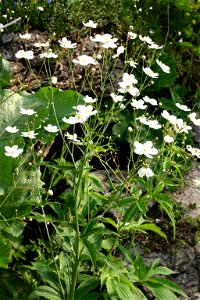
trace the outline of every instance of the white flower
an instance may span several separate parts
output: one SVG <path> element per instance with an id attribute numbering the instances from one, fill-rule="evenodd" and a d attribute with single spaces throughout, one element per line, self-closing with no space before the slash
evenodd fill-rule
<path id="1" fill-rule="evenodd" d="M 128 131 L 131 132 L 133 132 L 133 128 L 132 127 L 128 127 Z"/>
<path id="2" fill-rule="evenodd" d="M 34 46 L 38 48 L 40 48 L 45 47 L 43 48 L 48 47 L 49 47 L 49 42 L 48 41 L 44 43 L 36 42 L 38 43 L 34 43 Z"/>
<path id="3" fill-rule="evenodd" d="M 162 49 L 163 47 L 164 46 L 160 46 L 155 43 L 150 44 L 152 45 L 148 45 L 148 48 L 155 49 Z"/>
<path id="4" fill-rule="evenodd" d="M 79 142 L 80 141 L 77 137 L 77 134 L 76 133 L 72 134 L 69 134 L 67 131 L 65 135 L 67 138 L 67 139 L 71 140 L 75 142 Z"/>
<path id="5" fill-rule="evenodd" d="M 31 34 L 27 33 L 25 34 L 21 35 L 23 34 L 19 34 L 19 37 L 22 39 L 29 40 L 31 38 Z"/>
<path id="6" fill-rule="evenodd" d="M 154 106 L 158 105 L 157 101 L 155 99 L 151 98 L 148 97 L 148 96 L 144 96 L 146 97 L 143 97 L 143 100 L 147 103 L 149 103 Z"/>
<path id="7" fill-rule="evenodd" d="M 82 56 L 78 56 L 77 59 L 73 59 L 73 61 L 75 64 L 79 64 L 83 66 L 86 66 L 91 64 L 94 65 L 98 64 L 98 63 L 93 57 L 86 55 L 80 55 Z"/>
<path id="8" fill-rule="evenodd" d="M 178 103 L 174 104 L 180 109 L 184 111 L 191 111 L 191 109 L 189 109 L 186 105 L 182 105 Z"/>
<path id="9" fill-rule="evenodd" d="M 42 52 L 44 53 L 39 54 L 40 58 L 56 58 L 59 56 L 53 52 L 52 51 L 50 48 L 47 52 Z"/>
<path id="10" fill-rule="evenodd" d="M 58 127 L 50 124 L 46 125 L 48 126 L 44 126 L 44 129 L 49 132 L 51 133 L 55 133 L 59 130 Z"/>
<path id="11" fill-rule="evenodd" d="M 147 105 L 144 105 L 144 101 L 142 100 L 137 100 L 133 99 L 130 104 L 135 108 L 138 109 L 142 109 L 143 110 L 147 108 Z"/>
<path id="12" fill-rule="evenodd" d="M 77 111 L 76 115 L 84 122 L 85 121 L 91 116 L 96 114 L 97 112 L 97 110 L 93 110 L 93 106 L 91 105 L 86 106 L 84 105 L 79 105 L 75 107 L 74 107 Z"/>
<path id="13" fill-rule="evenodd" d="M 131 39 L 135 39 L 137 36 L 137 34 L 130 31 L 129 33 L 128 31 L 128 38 Z"/>
<path id="14" fill-rule="evenodd" d="M 165 137 L 164 135 L 164 140 L 166 143 L 170 143 L 174 142 L 174 138 L 172 136 L 168 135 L 166 135 Z"/>
<path id="15" fill-rule="evenodd" d="M 68 118 L 68 119 L 65 117 L 62 119 L 65 123 L 72 124 L 82 123 L 86 121 L 89 117 L 96 114 L 97 112 L 97 110 L 93 110 L 93 109 L 92 105 L 84 106 L 86 105 L 79 105 L 76 107 L 74 107 L 77 111 L 75 115 Z"/>
<path id="16" fill-rule="evenodd" d="M 83 25 L 86 27 L 92 28 L 96 28 L 97 27 L 97 23 L 95 23 L 91 20 L 90 20 L 86 23 L 83 22 Z"/>
<path id="17" fill-rule="evenodd" d="M 164 110 L 161 114 L 163 118 L 167 119 L 171 124 L 175 125 L 177 121 L 177 117 L 173 115 L 171 115 L 167 112 L 169 111 Z"/>
<path id="18" fill-rule="evenodd" d="M 190 145 L 187 145 L 186 148 L 192 155 L 192 156 L 196 156 L 196 157 L 200 158 L 200 149 L 191 147 Z"/>
<path id="19" fill-rule="evenodd" d="M 106 43 L 102 44 L 102 47 L 106 49 L 112 48 L 113 49 L 117 47 L 117 45 L 115 43 L 117 39 L 115 38 L 112 39 Z"/>
<path id="20" fill-rule="evenodd" d="M 59 39 L 60 46 L 63 48 L 67 49 L 71 49 L 75 48 L 77 44 L 75 43 L 73 43 L 65 37 L 63 37 L 60 41 Z"/>
<path id="21" fill-rule="evenodd" d="M 177 119 L 175 124 L 173 124 L 174 126 L 175 131 L 179 133 L 186 132 L 184 133 L 188 133 L 189 130 L 192 130 L 192 127 L 191 126 L 187 126 L 186 121 L 185 123 L 182 119 L 178 118 L 180 119 Z"/>
<path id="22" fill-rule="evenodd" d="M 37 112 L 32 109 L 28 109 L 20 108 L 20 113 L 23 114 L 28 115 L 32 115 L 37 114 L 35 113 Z"/>
<path id="23" fill-rule="evenodd" d="M 97 98 L 93 98 L 87 95 L 83 98 L 83 99 L 85 103 L 95 103 L 97 100 Z"/>
<path id="24" fill-rule="evenodd" d="M 137 141 L 135 141 L 134 144 L 135 147 L 134 152 L 139 155 L 144 155 L 148 157 L 148 158 L 152 158 L 152 155 L 156 155 L 158 154 L 158 150 L 154 147 L 153 148 L 153 143 L 150 141 L 148 141 L 143 144 Z"/>
<path id="25" fill-rule="evenodd" d="M 51 83 L 55 85 L 57 82 L 57 77 L 53 76 L 51 78 Z"/>
<path id="26" fill-rule="evenodd" d="M 188 116 L 191 121 L 192 121 L 194 125 L 199 126 L 200 126 L 200 119 L 197 119 L 196 117 L 196 113 L 194 112 L 195 113 L 190 113 Z"/>
<path id="27" fill-rule="evenodd" d="M 67 123 L 68 124 L 72 124 L 70 125 L 75 124 L 82 123 L 82 120 L 78 117 L 80 116 L 71 116 L 68 118 L 64 117 L 63 119 L 62 117 L 63 122 Z"/>
<path id="28" fill-rule="evenodd" d="M 146 176 L 148 178 L 154 176 L 154 174 L 152 170 L 150 168 L 146 167 L 142 167 L 138 170 L 137 174 L 138 172 L 139 177 L 143 177 Z"/>
<path id="29" fill-rule="evenodd" d="M 137 88 L 133 87 L 133 84 L 137 84 L 138 81 L 137 80 L 134 75 L 135 74 L 131 74 L 125 73 L 123 75 L 123 81 L 118 83 L 120 87 L 119 91 L 120 93 L 124 93 L 128 91 L 132 96 L 136 96 L 137 95 L 139 90 Z"/>
<path id="30" fill-rule="evenodd" d="M 33 131 L 28 131 L 26 132 L 22 132 L 21 136 L 23 137 L 27 137 L 31 139 L 34 139 L 38 133 L 36 133 Z"/>
<path id="31" fill-rule="evenodd" d="M 112 38 L 112 35 L 108 34 L 102 34 L 104 35 L 96 34 L 94 38 L 92 37 L 90 37 L 91 41 L 95 42 L 99 42 L 103 44 L 111 43 L 109 42 L 112 41 L 115 43 L 118 39 L 116 38 Z"/>
<path id="32" fill-rule="evenodd" d="M 139 89 L 133 86 L 131 86 L 127 89 L 127 93 L 128 92 L 134 97 L 136 97 L 140 95 L 140 93 Z"/>
<path id="33" fill-rule="evenodd" d="M 139 63 L 137 63 L 132 60 L 128 61 L 125 61 L 127 64 L 128 62 L 130 66 L 134 68 L 136 68 L 138 64 Z"/>
<path id="34" fill-rule="evenodd" d="M 118 103 L 116 102 L 120 102 L 124 100 L 125 100 L 123 95 L 117 95 L 113 93 L 111 93 L 110 96 L 112 97 L 113 101 L 113 102 Z"/>
<path id="35" fill-rule="evenodd" d="M 143 68 L 143 70 L 145 73 L 147 75 L 153 78 L 157 78 L 159 75 L 159 73 L 156 73 L 152 71 L 149 67 L 145 67 L 147 68 Z"/>
<path id="36" fill-rule="evenodd" d="M 119 106 L 121 110 L 125 109 L 125 105 L 122 103 L 120 103 Z"/>
<path id="37" fill-rule="evenodd" d="M 44 11 L 44 7 L 42 6 L 38 6 L 37 9 L 41 11 Z"/>
<path id="38" fill-rule="evenodd" d="M 138 117 L 137 120 L 138 120 L 143 124 L 148 125 L 148 121 L 146 117 L 142 116 L 140 117 Z"/>
<path id="39" fill-rule="evenodd" d="M 113 55 L 112 58 L 116 58 L 121 54 L 123 53 L 125 49 L 124 46 L 121 46 L 117 48 L 117 54 Z"/>
<path id="40" fill-rule="evenodd" d="M 11 127 L 13 126 L 9 126 L 5 128 L 6 131 L 10 133 L 16 133 L 20 130 L 15 126 Z"/>
<path id="41" fill-rule="evenodd" d="M 157 59 L 156 58 L 156 62 L 163 71 L 163 72 L 168 73 L 170 73 L 170 67 L 166 65 L 161 61 Z"/>
<path id="42" fill-rule="evenodd" d="M 151 128 L 156 129 L 160 129 L 162 127 L 158 122 L 157 120 L 148 120 L 148 121 L 147 125 Z"/>
<path id="43" fill-rule="evenodd" d="M 19 59 L 24 58 L 29 60 L 34 58 L 34 54 L 33 51 L 29 50 L 28 51 L 20 50 L 14 55 Z"/>
<path id="44" fill-rule="evenodd" d="M 51 189 L 47 191 L 47 193 L 49 196 L 53 196 L 53 189 L 52 191 Z"/>
<path id="45" fill-rule="evenodd" d="M 148 36 L 143 36 L 143 38 L 140 34 L 139 37 L 139 39 L 144 42 L 151 45 L 152 44 L 154 43 L 150 37 Z"/>
<path id="46" fill-rule="evenodd" d="M 18 157 L 23 151 L 23 150 L 22 148 L 18 148 L 18 145 L 15 145 L 11 147 L 9 146 L 5 146 L 5 154 L 6 156 L 10 156 L 14 158 Z"/>

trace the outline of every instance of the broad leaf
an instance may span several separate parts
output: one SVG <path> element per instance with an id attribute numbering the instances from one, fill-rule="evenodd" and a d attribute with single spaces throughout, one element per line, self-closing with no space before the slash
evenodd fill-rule
<path id="1" fill-rule="evenodd" d="M 2 88 L 8 85 L 9 85 L 11 77 L 11 67 L 8 61 L 6 61 L 0 54 L 0 88 Z"/>
<path id="2" fill-rule="evenodd" d="M 38 299 L 38 297 L 44 297 L 45 299 L 52 300 L 63 300 L 63 298 L 59 292 L 58 292 L 54 289 L 48 286 L 44 285 L 39 287 L 34 291 L 30 294 L 27 300 Z"/>

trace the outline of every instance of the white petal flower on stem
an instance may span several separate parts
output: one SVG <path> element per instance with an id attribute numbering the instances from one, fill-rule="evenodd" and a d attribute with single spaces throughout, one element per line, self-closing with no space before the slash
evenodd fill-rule
<path id="1" fill-rule="evenodd" d="M 59 130 L 57 126 L 49 124 L 46 126 L 44 126 L 44 129 L 49 132 L 51 133 L 55 133 Z"/>
<path id="2" fill-rule="evenodd" d="M 196 156 L 196 157 L 200 158 L 200 149 L 198 148 L 194 148 L 189 145 L 187 145 L 186 148 L 192 155 L 192 156 Z"/>
<path id="3" fill-rule="evenodd" d="M 112 35 L 108 34 L 102 34 L 104 35 L 96 34 L 94 38 L 92 37 L 90 37 L 91 41 L 95 42 L 99 42 L 103 44 L 116 43 L 117 39 L 118 40 L 117 38 L 113 38 Z"/>
<path id="4" fill-rule="evenodd" d="M 159 65 L 163 72 L 168 73 L 170 73 L 170 67 L 166 65 L 162 62 L 160 60 L 156 59 L 156 63 Z"/>
<path id="5" fill-rule="evenodd" d="M 28 51 L 20 50 L 14 55 L 19 59 L 24 58 L 24 59 L 28 59 L 29 60 L 34 58 L 34 54 L 33 51 L 29 50 Z"/>
<path id="6" fill-rule="evenodd" d="M 57 82 L 57 77 L 53 76 L 51 78 L 51 83 L 55 85 Z"/>
<path id="7" fill-rule="evenodd" d="M 5 154 L 6 156 L 10 156 L 14 158 L 18 157 L 23 151 L 23 150 L 22 148 L 18 148 L 18 145 L 13 145 L 12 147 L 8 146 L 5 146 Z"/>
<path id="8" fill-rule="evenodd" d="M 136 68 L 138 64 L 139 63 L 137 63 L 132 60 L 128 61 L 124 61 L 127 63 L 133 68 Z"/>
<path id="9" fill-rule="evenodd" d="M 42 48 L 49 47 L 49 42 L 48 41 L 44 43 L 42 43 L 38 42 L 34 43 L 34 46 L 38 48 L 40 48 L 44 47 Z"/>
<path id="10" fill-rule="evenodd" d="M 144 105 L 144 101 L 142 100 L 137 100 L 133 99 L 130 104 L 135 108 L 138 109 L 142 109 L 143 110 L 147 108 L 147 105 Z"/>
<path id="11" fill-rule="evenodd" d="M 174 138 L 172 136 L 168 135 L 166 135 L 165 137 L 164 135 L 164 140 L 166 143 L 170 143 L 174 142 Z"/>
<path id="12" fill-rule="evenodd" d="M 83 123 L 81 119 L 77 116 L 70 116 L 69 118 L 65 118 L 67 117 L 62 118 L 63 122 L 65 122 L 65 123 L 73 125 L 74 124 Z"/>
<path id="13" fill-rule="evenodd" d="M 83 22 L 83 25 L 86 27 L 92 28 L 96 28 L 97 27 L 97 23 L 95 23 L 91 20 L 90 19 L 87 23 Z"/>
<path id="14" fill-rule="evenodd" d="M 73 43 L 65 37 L 62 38 L 62 39 L 57 42 L 59 42 L 61 47 L 67 49 L 71 49 L 75 48 L 77 44 L 75 43 Z"/>
<path id="15" fill-rule="evenodd" d="M 111 93 L 110 96 L 112 97 L 113 101 L 113 102 L 117 103 L 122 101 L 125 100 L 123 95 L 117 95 L 113 93 Z"/>
<path id="16" fill-rule="evenodd" d="M 175 125 L 177 121 L 177 117 L 173 115 L 169 114 L 169 112 L 165 110 L 161 113 L 161 114 L 163 118 L 164 118 L 170 122 L 171 124 Z"/>
<path id="17" fill-rule="evenodd" d="M 160 129 L 162 127 L 157 120 L 148 120 L 148 124 L 147 125 L 151 128 L 156 129 Z"/>
<path id="18" fill-rule="evenodd" d="M 192 121 L 194 125 L 199 126 L 200 126 L 200 119 L 197 119 L 196 117 L 196 113 L 194 112 L 195 113 L 190 113 L 188 116 L 191 121 L 191 123 Z"/>
<path id="19" fill-rule="evenodd" d="M 142 98 L 144 99 L 143 100 L 147 103 L 149 103 L 154 106 L 157 106 L 158 104 L 156 100 L 152 98 L 150 98 L 147 96 L 146 96 Z"/>
<path id="20" fill-rule="evenodd" d="M 26 115 L 32 115 L 37 114 L 35 113 L 37 112 L 32 109 L 28 109 L 20 108 L 20 113 Z"/>
<path id="21" fill-rule="evenodd" d="M 139 177 L 143 177 L 142 178 L 145 176 L 148 178 L 154 176 L 154 174 L 152 170 L 150 168 L 146 167 L 142 167 L 138 170 L 137 174 L 138 172 Z"/>
<path id="22" fill-rule="evenodd" d="M 144 155 L 149 158 L 152 158 L 152 155 L 156 155 L 158 154 L 158 150 L 154 147 L 153 148 L 153 143 L 150 141 L 148 141 L 143 144 L 137 141 L 135 141 L 134 144 L 135 147 L 134 152 L 139 155 Z"/>
<path id="23" fill-rule="evenodd" d="M 93 98 L 87 95 L 86 96 L 85 95 L 83 99 L 85 103 L 95 103 L 97 100 L 97 98 Z"/>
<path id="24" fill-rule="evenodd" d="M 33 139 L 37 136 L 35 135 L 38 135 L 38 133 L 36 133 L 33 131 L 28 131 L 26 132 L 22 132 L 21 136 L 24 137 L 31 138 L 29 139 Z"/>
<path id="25" fill-rule="evenodd" d="M 41 53 L 40 55 L 39 53 L 40 58 L 56 58 L 59 56 L 53 52 L 52 51 L 50 48 L 49 51 Z"/>
<path id="26" fill-rule="evenodd" d="M 139 36 L 139 39 L 144 42 L 151 45 L 151 44 L 155 44 L 154 43 L 150 37 L 148 36 L 143 36 L 143 38 L 140 34 Z"/>
<path id="27" fill-rule="evenodd" d="M 5 128 L 6 131 L 10 133 L 14 133 L 13 134 L 18 132 L 20 130 L 15 126 L 9 126 Z"/>
<path id="28" fill-rule="evenodd" d="M 98 64 L 98 63 L 93 57 L 86 55 L 80 55 L 82 56 L 78 56 L 77 59 L 73 59 L 73 61 L 75 64 L 79 64 L 83 66 L 87 66 L 91 64 L 94 65 Z"/>
<path id="29" fill-rule="evenodd" d="M 192 130 L 192 127 L 187 125 L 187 123 L 183 121 L 183 120 L 179 118 L 178 120 L 177 118 L 175 125 L 174 123 L 174 128 L 176 132 L 181 133 L 186 132 L 184 133 L 188 133 L 188 131 Z"/>
<path id="30" fill-rule="evenodd" d="M 77 111 L 76 115 L 84 122 L 85 121 L 91 116 L 96 114 L 97 112 L 97 110 L 93 110 L 93 106 L 91 105 L 86 105 L 88 106 L 83 105 L 79 105 L 75 107 L 74 107 Z"/>
<path id="31" fill-rule="evenodd" d="M 75 142 L 79 142 L 80 140 L 78 138 L 76 133 L 72 134 L 68 134 L 70 133 L 66 132 L 65 136 L 68 137 L 66 138 Z"/>
<path id="32" fill-rule="evenodd" d="M 143 68 L 144 73 L 149 76 L 153 78 L 158 78 L 159 74 L 160 73 L 156 73 L 152 71 L 149 67 L 145 67 L 147 68 Z"/>
<path id="33" fill-rule="evenodd" d="M 91 105 L 86 106 L 84 105 L 79 105 L 75 107 L 74 107 L 77 111 L 75 115 L 68 118 L 68 120 L 65 116 L 62 120 L 66 123 L 71 124 L 83 123 L 91 116 L 96 114 L 97 112 L 97 110 L 93 110 L 93 106 Z"/>
<path id="34" fill-rule="evenodd" d="M 19 37 L 22 39 L 29 40 L 31 38 L 31 34 L 29 33 L 25 33 L 27 34 L 19 34 Z"/>
<path id="35" fill-rule="evenodd" d="M 190 111 L 192 110 L 185 105 L 182 105 L 179 103 L 174 104 L 180 109 L 184 111 Z"/>
<path id="36" fill-rule="evenodd" d="M 137 35 L 137 34 L 130 31 L 128 33 L 128 38 L 131 39 L 136 39 Z"/>
<path id="37" fill-rule="evenodd" d="M 115 44 L 116 40 L 116 38 L 114 38 L 112 39 L 106 43 L 104 43 L 103 42 L 102 47 L 106 49 L 113 48 L 111 49 L 117 48 L 117 45 Z"/>
<path id="38" fill-rule="evenodd" d="M 130 86 L 127 90 L 128 94 L 129 93 L 134 97 L 136 97 L 140 95 L 140 93 L 139 89 L 133 86 Z"/>
<path id="39" fill-rule="evenodd" d="M 113 55 L 112 58 L 116 58 L 125 51 L 125 50 L 124 46 L 121 46 L 117 48 L 117 54 Z"/>
<path id="40" fill-rule="evenodd" d="M 150 44 L 152 45 L 148 45 L 148 48 L 153 49 L 162 49 L 163 47 L 163 45 L 160 46 L 155 43 Z"/>

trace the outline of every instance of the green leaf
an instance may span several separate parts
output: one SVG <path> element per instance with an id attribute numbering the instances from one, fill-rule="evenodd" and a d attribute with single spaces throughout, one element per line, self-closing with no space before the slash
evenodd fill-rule
<path id="1" fill-rule="evenodd" d="M 10 262 L 12 247 L 10 243 L 9 242 L 4 240 L 3 237 L 0 236 L 0 268 L 6 268 L 8 267 L 8 263 Z"/>
<path id="2" fill-rule="evenodd" d="M 194 49 L 195 47 L 195 46 L 189 42 L 179 42 L 179 44 L 178 42 L 179 46 L 186 48 L 189 48 Z"/>
<path id="3" fill-rule="evenodd" d="M 148 280 L 148 284 L 149 282 L 153 283 L 158 284 L 161 286 L 163 286 L 171 290 L 176 293 L 180 294 L 182 296 L 187 298 L 187 296 L 185 292 L 175 283 L 167 279 L 163 278 L 152 278 Z"/>
<path id="4" fill-rule="evenodd" d="M 140 229 L 147 230 L 148 230 L 152 231 L 158 234 L 167 240 L 167 237 L 161 230 L 157 225 L 150 223 L 145 223 L 147 224 L 143 224 L 137 227 Z"/>
<path id="5" fill-rule="evenodd" d="M 115 287 L 118 295 L 121 300 L 135 300 L 135 296 L 133 296 L 133 294 L 128 286 L 120 282 L 116 281 L 114 281 L 115 283 Z"/>
<path id="6" fill-rule="evenodd" d="M 145 283 L 145 287 L 146 286 L 150 289 L 152 293 L 156 298 L 156 299 L 160 300 L 164 300 L 168 299 L 173 300 L 178 300 L 177 296 L 169 289 L 163 286 L 157 285 L 158 284 L 147 282 L 149 283 Z"/>
<path id="7" fill-rule="evenodd" d="M 174 204 L 173 202 L 168 195 L 162 193 L 158 193 L 154 195 L 153 194 L 153 199 L 157 201 L 161 207 L 165 212 L 168 216 L 169 217 L 173 227 L 174 233 L 174 237 L 175 235 L 175 218 L 173 208 Z"/>
<path id="8" fill-rule="evenodd" d="M 2 88 L 8 85 L 9 85 L 11 77 L 11 67 L 7 60 L 5 60 L 0 54 L 0 88 Z"/>
<path id="9" fill-rule="evenodd" d="M 84 281 L 80 283 L 80 284 L 76 290 L 75 297 L 76 300 L 82 300 L 85 295 L 89 296 L 89 292 L 93 290 L 100 284 L 100 280 L 96 278 L 91 278 L 89 279 Z"/>
<path id="10" fill-rule="evenodd" d="M 39 287 L 35 290 L 29 295 L 27 300 L 38 299 L 38 297 L 44 297 L 45 299 L 54 300 L 63 300 L 63 298 L 59 292 L 58 292 L 54 289 L 48 286 L 44 285 Z"/>
<path id="11" fill-rule="evenodd" d="M 21 221 L 16 220 L 14 221 L 13 222 L 9 224 L 9 226 L 4 228 L 3 231 L 10 234 L 14 237 L 18 237 L 22 234 L 24 229 L 26 225 L 26 223 L 22 221 Z"/>
<path id="12" fill-rule="evenodd" d="M 85 246 L 88 252 L 92 262 L 93 266 L 93 270 L 97 269 L 96 268 L 96 255 L 97 255 L 95 246 L 90 241 L 86 239 L 82 239 L 83 243 Z"/>

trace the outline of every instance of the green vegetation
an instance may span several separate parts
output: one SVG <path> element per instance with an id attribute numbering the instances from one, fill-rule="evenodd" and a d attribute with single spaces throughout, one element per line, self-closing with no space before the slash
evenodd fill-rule
<path id="1" fill-rule="evenodd" d="M 96 0 L 80 1 L 10 1 L 4 0 L 0 5 L 0 30 L 2 36 L 11 31 L 19 34 L 19 48 L 15 55 L 15 60 L 25 66 L 36 82 L 35 90 L 27 89 L 26 78 L 13 78 L 11 64 L 0 55 L 0 255 L 1 299 L 99 300 L 103 299 L 144 300 L 150 295 L 160 300 L 177 299 L 178 295 L 187 296 L 176 284 L 163 277 L 174 273 L 156 260 L 149 266 L 145 265 L 144 259 L 135 252 L 138 236 L 145 233 L 148 238 L 151 234 L 165 241 L 176 241 L 176 211 L 173 202 L 165 191 L 171 191 L 177 186 L 184 185 L 184 174 L 191 166 L 193 160 L 200 158 L 200 151 L 192 140 L 194 135 L 191 127 L 200 125 L 198 113 L 199 103 L 199 82 L 195 81 L 197 73 L 195 63 L 199 56 L 199 1 L 130 1 L 100 1 Z M 169 229 L 159 225 L 149 214 L 149 207 L 156 204 L 166 217 L 172 235 L 168 237 Z M 69 89 L 58 88 L 60 78 L 58 68 L 65 63 L 69 72 Z M 49 40 L 35 44 L 32 32 L 39 29 L 44 31 Z M 7 27 L 2 26 L 20 17 L 21 21 Z M 16 80 L 20 81 L 19 89 L 14 91 L 11 87 Z"/>

